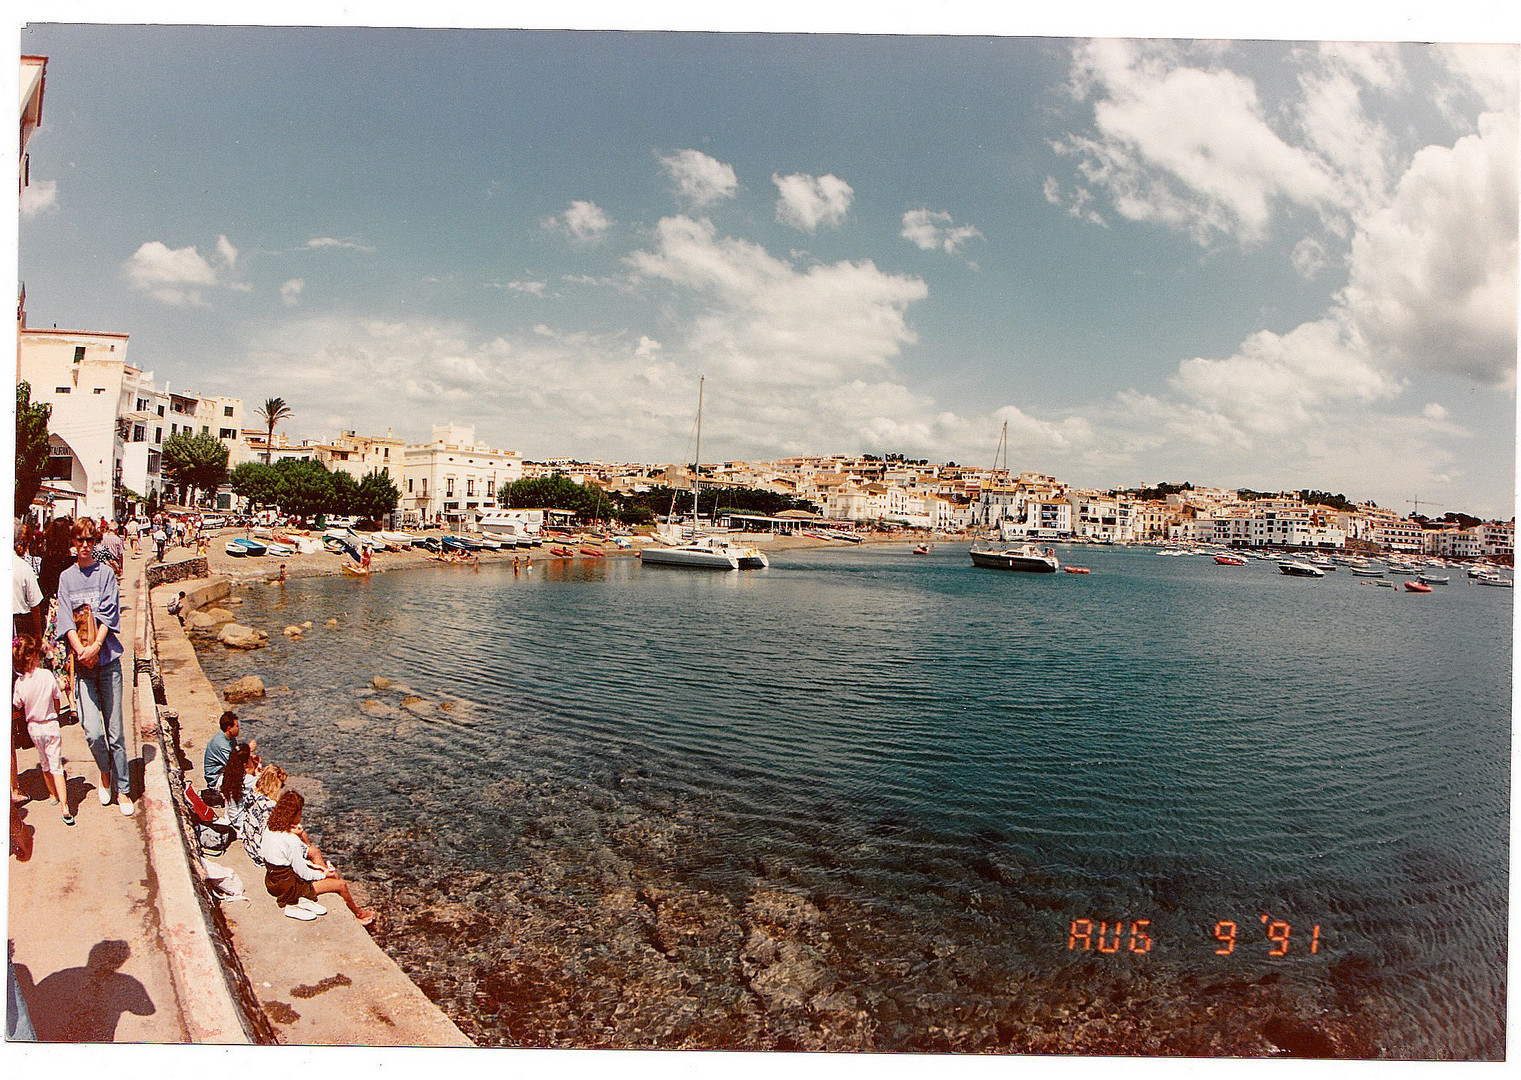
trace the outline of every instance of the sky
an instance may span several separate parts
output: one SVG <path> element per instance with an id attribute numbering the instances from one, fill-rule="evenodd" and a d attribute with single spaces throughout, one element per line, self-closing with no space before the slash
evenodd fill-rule
<path id="1" fill-rule="evenodd" d="M 1129 486 L 1167 481 L 1269 490 L 1322 489 L 1396 508 L 1511 518 L 1515 491 L 1518 225 L 1518 46 L 1507 44 L 1111 37 L 544 31 L 338 27 L 79 25 L 33 22 L 19 33 L 20 52 L 49 57 L 43 123 L 30 144 L 32 184 L 22 199 L 18 251 L 30 325 L 130 333 L 129 360 L 176 390 L 243 397 L 248 418 L 267 396 L 286 399 L 289 437 L 323 440 L 347 429 L 424 441 L 438 423 L 474 424 L 480 441 L 537 459 L 691 461 L 699 376 L 703 376 L 703 461 L 864 452 L 991 466 L 1006 422 L 1009 464 L 1081 486 Z"/>

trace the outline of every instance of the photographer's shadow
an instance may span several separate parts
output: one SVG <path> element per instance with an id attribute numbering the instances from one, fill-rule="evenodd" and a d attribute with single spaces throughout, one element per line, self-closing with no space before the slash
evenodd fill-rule
<path id="1" fill-rule="evenodd" d="M 107 1043 L 115 1041 L 118 1023 L 123 1013 L 144 1016 L 154 1015 L 156 1009 L 142 983 L 119 970 L 131 955 L 129 943 L 119 940 L 103 940 L 92 946 L 86 966 L 63 969 L 34 984 L 29 970 L 23 965 L 15 965 L 15 972 L 39 1042 Z"/>

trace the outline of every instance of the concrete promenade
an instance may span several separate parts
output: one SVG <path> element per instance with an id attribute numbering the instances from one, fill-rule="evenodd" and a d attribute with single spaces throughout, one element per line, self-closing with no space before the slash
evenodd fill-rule
<path id="1" fill-rule="evenodd" d="M 192 764 L 184 778 L 200 785 L 200 755 L 222 709 L 177 621 L 162 610 L 170 597 L 203 581 L 160 586 L 157 619 L 149 619 L 144 557 L 129 557 L 122 581 L 124 714 L 136 812 L 131 818 L 97 800 L 99 776 L 78 724 L 64 727 L 64 754 L 75 827 L 64 825 L 60 808 L 49 805 L 34 750 L 19 753 L 22 789 L 34 797 L 22 810 L 36 841 L 31 861 L 8 860 L 8 934 L 18 980 L 40 1042 L 249 1044 L 255 1042 L 365 1046 L 469 1046 L 469 1041 L 403 974 L 347 912 L 338 897 L 324 897 L 329 914 L 310 924 L 285 918 L 263 888 L 262 875 L 237 846 L 215 860 L 237 870 L 247 887 L 247 901 L 213 901 L 184 836 L 175 806 L 175 745 L 163 739 L 148 666 L 137 661 L 156 655 L 167 709 L 179 713 L 180 750 Z"/>
<path id="2" fill-rule="evenodd" d="M 125 565 L 122 595 L 124 725 L 137 808 L 133 817 L 122 817 L 116 804 L 102 807 L 97 797 L 99 774 L 78 723 L 63 728 L 69 801 L 77 822 L 71 829 L 61 821 L 61 808 L 50 805 L 34 751 L 20 751 L 21 786 L 33 799 L 23 809 L 26 824 L 34 830 L 34 854 L 28 863 L 9 858 L 8 936 L 18 979 L 40 1041 L 119 1042 L 190 1042 L 202 1028 L 176 982 L 170 961 L 170 944 L 198 927 L 170 924 L 164 919 L 162 887 L 150 850 L 150 833 L 162 823 L 164 808 L 143 797 L 147 766 L 159 765 L 156 740 L 147 740 L 147 755 L 135 721 L 135 661 L 140 649 L 142 558 L 135 558 Z M 244 1037 L 240 1025 L 233 1041 Z"/>

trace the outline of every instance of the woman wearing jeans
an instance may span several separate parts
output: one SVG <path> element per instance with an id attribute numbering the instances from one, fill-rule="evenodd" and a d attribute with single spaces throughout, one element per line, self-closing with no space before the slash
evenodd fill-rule
<path id="1" fill-rule="evenodd" d="M 74 658 L 76 699 L 81 725 L 102 777 L 98 793 L 103 805 L 109 805 L 114 787 L 122 815 L 130 816 L 135 808 L 129 796 L 129 770 L 124 738 L 119 603 L 119 583 L 111 567 L 95 560 L 95 549 L 101 538 L 97 524 L 84 517 L 74 527 L 75 562 L 59 575 L 55 637 L 66 640 Z M 88 645 L 82 639 L 76 616 L 87 606 L 97 630 Z"/>

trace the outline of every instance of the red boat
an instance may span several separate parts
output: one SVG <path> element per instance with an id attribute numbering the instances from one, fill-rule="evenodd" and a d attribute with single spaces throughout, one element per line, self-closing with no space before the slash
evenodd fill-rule
<path id="1" fill-rule="evenodd" d="M 1407 591 L 1419 593 L 1428 593 L 1432 592 L 1431 586 L 1419 581 L 1405 581 L 1404 586 Z"/>
<path id="2" fill-rule="evenodd" d="M 1226 554 L 1218 554 L 1214 556 L 1214 561 L 1218 564 L 1224 565 L 1241 566 L 1246 565 L 1246 561 L 1238 556 Z"/>
<path id="3" fill-rule="evenodd" d="M 1069 565 L 1062 568 L 1066 573 L 1075 574 L 1090 574 L 1090 569 L 1085 567 L 1071 566 Z"/>
<path id="4" fill-rule="evenodd" d="M 563 558 L 571 558 L 575 556 L 575 551 L 567 547 L 557 545 L 550 548 L 551 554 Z"/>
<path id="5" fill-rule="evenodd" d="M 605 557 L 604 553 L 601 549 L 587 546 L 583 546 L 579 549 L 581 553 L 592 557 L 601 558 Z"/>

